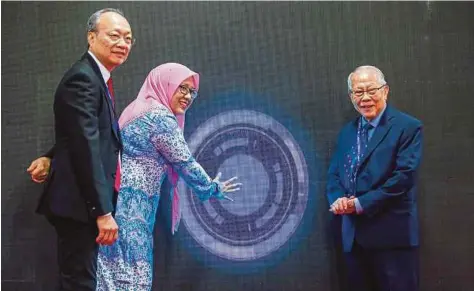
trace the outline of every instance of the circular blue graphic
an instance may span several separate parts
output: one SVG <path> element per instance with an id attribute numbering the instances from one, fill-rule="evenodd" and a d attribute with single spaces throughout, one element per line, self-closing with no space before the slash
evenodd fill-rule
<path id="1" fill-rule="evenodd" d="M 271 254 L 284 245 L 299 227 L 308 204 L 309 186 L 308 169 L 300 147 L 290 132 L 281 124 L 271 116 L 252 110 L 241 109 L 223 112 L 210 118 L 197 127 L 188 139 L 190 149 L 196 159 L 213 178 L 220 171 L 224 180 L 236 176 L 243 185 L 240 191 L 230 194 L 235 201 L 213 199 L 203 204 L 181 180 L 180 189 L 186 189 L 186 195 L 181 196 L 182 221 L 190 235 L 204 249 L 223 259 L 242 262 L 256 260 Z"/>

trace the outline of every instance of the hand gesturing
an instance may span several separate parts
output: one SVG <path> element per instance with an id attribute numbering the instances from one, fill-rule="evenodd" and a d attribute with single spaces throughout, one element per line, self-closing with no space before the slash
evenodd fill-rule
<path id="1" fill-rule="evenodd" d="M 233 192 L 240 190 L 240 185 L 241 187 L 242 183 L 234 183 L 232 182 L 238 178 L 236 176 L 231 178 L 226 181 L 222 182 L 219 181 L 221 176 L 221 172 L 219 172 L 212 182 L 216 182 L 219 186 L 219 191 L 216 196 L 219 199 L 225 199 L 230 201 L 234 201 L 234 200 L 226 195 L 223 194 Z"/>

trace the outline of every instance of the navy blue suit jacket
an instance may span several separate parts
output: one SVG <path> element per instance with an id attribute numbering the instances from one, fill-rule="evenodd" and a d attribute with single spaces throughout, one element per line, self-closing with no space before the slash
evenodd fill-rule
<path id="1" fill-rule="evenodd" d="M 343 197 L 347 194 L 356 195 L 364 211 L 360 214 L 343 215 L 342 222 L 342 236 L 344 252 L 350 251 L 355 238 L 358 244 L 366 248 L 389 248 L 413 246 L 417 246 L 419 241 L 418 218 L 416 196 L 417 173 L 422 155 L 422 122 L 388 105 L 368 144 L 368 149 L 361 163 L 356 180 L 355 193 L 350 193 L 350 189 L 344 187 L 348 178 L 344 172 L 344 159 L 356 142 L 358 121 L 360 117 L 344 126 L 339 135 L 336 150 L 332 158 L 328 174 L 327 195 L 330 205 L 339 197 Z"/>

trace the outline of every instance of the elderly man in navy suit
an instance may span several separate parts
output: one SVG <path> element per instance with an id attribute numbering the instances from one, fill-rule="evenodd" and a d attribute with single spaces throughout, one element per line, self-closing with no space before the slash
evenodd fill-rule
<path id="1" fill-rule="evenodd" d="M 362 66 L 355 69 L 348 77 L 348 87 L 350 99 L 360 116 L 343 127 L 339 135 L 336 150 L 332 158 L 328 174 L 327 194 L 332 214 L 342 215 L 342 239 L 349 290 L 362 291 L 418 291 L 418 251 L 419 237 L 416 195 L 416 180 L 422 154 L 422 123 L 413 117 L 399 111 L 387 104 L 389 87 L 382 72 L 378 68 L 371 66 Z"/>

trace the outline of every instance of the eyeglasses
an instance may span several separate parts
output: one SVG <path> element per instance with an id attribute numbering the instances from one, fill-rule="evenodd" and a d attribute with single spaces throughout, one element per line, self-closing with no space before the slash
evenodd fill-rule
<path id="1" fill-rule="evenodd" d="M 190 94 L 190 95 L 193 101 L 196 97 L 197 99 L 198 94 L 197 90 L 193 89 L 190 88 L 183 85 L 179 85 L 178 87 L 181 94 L 185 95 Z"/>
<path id="2" fill-rule="evenodd" d="M 104 32 L 104 35 L 105 33 L 107 39 L 113 44 L 115 44 L 119 43 L 122 38 L 126 44 L 132 46 L 136 43 L 136 39 L 131 36 L 128 35 L 124 36 L 121 35 L 117 32 L 113 31 L 111 32 Z M 97 34 L 99 34 L 99 32 L 95 30 L 94 30 L 90 32 L 94 32 Z"/>
<path id="3" fill-rule="evenodd" d="M 385 84 L 377 88 L 374 88 L 366 90 L 362 90 L 352 91 L 351 89 L 350 93 L 354 99 L 361 99 L 365 94 L 366 93 L 370 98 L 374 99 L 374 96 L 375 98 L 378 91 L 379 90 L 385 86 L 387 85 Z"/>

